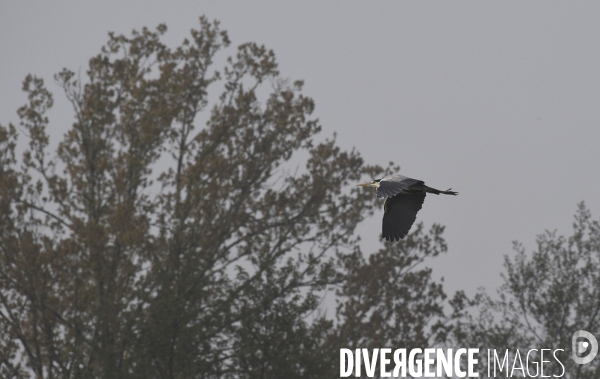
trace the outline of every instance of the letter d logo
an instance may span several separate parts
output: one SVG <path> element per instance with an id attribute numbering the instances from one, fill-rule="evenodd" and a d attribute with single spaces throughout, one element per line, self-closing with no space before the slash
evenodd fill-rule
<path id="1" fill-rule="evenodd" d="M 592 334 L 588 332 L 583 330 L 579 330 L 573 334 L 572 341 L 572 357 L 576 364 L 586 364 L 592 361 L 596 356 L 598 352 L 598 343 L 596 339 Z M 578 356 L 578 354 L 581 354 L 586 351 L 589 344 L 591 344 L 591 348 L 590 352 L 587 356 L 583 357 Z M 586 338 L 589 342 L 585 341 L 581 341 L 577 342 L 578 338 Z"/>

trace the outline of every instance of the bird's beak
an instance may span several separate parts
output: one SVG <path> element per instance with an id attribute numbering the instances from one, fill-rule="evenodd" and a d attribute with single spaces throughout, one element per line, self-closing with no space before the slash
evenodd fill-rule
<path id="1" fill-rule="evenodd" d="M 373 185 L 373 183 L 371 182 L 365 182 L 367 183 L 363 183 L 357 184 L 357 186 L 368 187 L 374 186 Z"/>

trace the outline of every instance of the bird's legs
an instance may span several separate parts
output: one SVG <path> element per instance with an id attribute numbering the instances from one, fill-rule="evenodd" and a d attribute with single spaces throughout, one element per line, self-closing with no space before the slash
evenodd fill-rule
<path id="1" fill-rule="evenodd" d="M 432 193 L 437 195 L 441 194 L 452 195 L 458 195 L 458 192 L 452 191 L 451 188 L 447 190 L 443 191 L 442 190 L 438 190 L 434 188 L 426 186 L 424 186 L 424 188 L 425 192 Z"/>

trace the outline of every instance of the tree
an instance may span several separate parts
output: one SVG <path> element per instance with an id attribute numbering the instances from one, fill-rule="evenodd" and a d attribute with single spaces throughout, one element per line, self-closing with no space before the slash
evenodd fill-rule
<path id="1" fill-rule="evenodd" d="M 573 225 L 573 233 L 570 237 L 558 236 L 555 231 L 538 235 L 537 248 L 529 257 L 521 243 L 514 242 L 515 257 L 505 257 L 504 283 L 495 298 L 481 292 L 477 298 L 478 308 L 468 320 L 461 320 L 455 331 L 458 345 L 478 346 L 482 349 L 496 349 L 503 355 L 508 348 L 510 371 L 515 358 L 516 350 L 520 351 L 524 366 L 533 375 L 541 375 L 539 368 L 540 355 L 536 353 L 527 368 L 524 360 L 529 349 L 565 349 L 556 353 L 561 365 L 549 355 L 550 363 L 545 363 L 544 374 L 576 379 L 598 378 L 600 374 L 600 365 L 597 358 L 589 364 L 583 365 L 576 364 L 571 358 L 573 333 L 579 330 L 585 330 L 600 337 L 600 222 L 592 219 L 590 212 L 582 202 L 578 207 Z M 484 354 L 481 367 L 482 374 L 487 371 L 487 359 Z M 522 370 L 516 370 L 514 376 L 519 375 Z M 590 346 L 585 354 L 590 352 Z"/>
<path id="2" fill-rule="evenodd" d="M 18 110 L 20 127 L 30 142 L 21 159 L 17 159 L 18 132 L 16 126 L 0 127 L 0 374 L 7 378 L 219 378 L 328 377 L 338 369 L 339 348 L 354 343 L 416 342 L 442 336 L 444 291 L 418 263 L 447 249 L 437 225 L 426 235 L 421 227 L 400 245 L 389 244 L 365 261 L 354 227 L 377 207 L 373 194 L 350 186 L 364 177 L 377 177 L 394 169 L 367 165 L 356 151 L 342 151 L 332 139 L 316 139 L 322 127 L 311 116 L 315 103 L 302 94 L 302 82 L 285 80 L 279 74 L 273 52 L 253 43 L 241 44 L 220 73 L 212 68 L 216 54 L 231 43 L 219 24 L 200 18 L 200 28 L 174 50 L 161 42 L 166 26 L 134 32 L 129 36 L 110 34 L 108 44 L 90 61 L 85 83 L 67 68 L 55 76 L 73 108 L 75 121 L 52 154 L 47 111 L 52 108 L 53 98 L 41 79 L 30 75 L 23 81 L 29 102 Z M 336 321 L 317 313 L 326 290 L 338 287 L 340 300 Z M 209 86 L 222 94 L 214 101 L 209 96 Z M 370 335 L 378 324 L 383 334 Z"/>

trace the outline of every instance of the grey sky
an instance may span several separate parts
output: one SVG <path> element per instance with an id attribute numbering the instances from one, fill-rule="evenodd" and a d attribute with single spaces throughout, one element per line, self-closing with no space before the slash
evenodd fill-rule
<path id="1" fill-rule="evenodd" d="M 123 33 L 164 22 L 170 27 L 167 40 L 176 45 L 196 26 L 199 15 L 220 20 L 235 45 L 252 40 L 275 50 L 283 76 L 305 80 L 305 93 L 315 99 L 325 136 L 337 131 L 339 144 L 346 148 L 356 147 L 370 163 L 385 164 L 391 160 L 402 166 L 401 174 L 424 180 L 428 185 L 442 189 L 451 187 L 461 193 L 458 197 L 429 196 L 416 220 L 445 224 L 449 253 L 433 262 L 436 272 L 445 277 L 448 290 L 464 289 L 471 294 L 478 286 L 498 287 L 503 254 L 512 254 L 511 240 L 523 241 L 529 251 L 535 247 L 535 235 L 551 228 L 569 235 L 576 204 L 584 199 L 597 219 L 600 214 L 600 45 L 600 2 L 477 2 L 473 1 L 449 2 L 259 2 L 197 1 L 159 2 L 137 1 L 67 2 L 0 2 L 0 123 L 16 122 L 16 109 L 26 101 L 20 83 L 28 72 L 43 77 L 55 96 L 55 109 L 51 114 L 52 137 L 56 141 L 73 121 L 70 109 L 51 77 L 63 67 L 85 72 L 88 59 L 106 42 L 108 30 Z M 366 246 L 379 247 L 381 212 L 359 229 Z"/>

